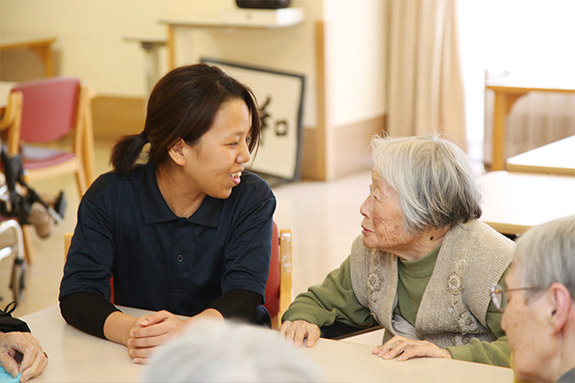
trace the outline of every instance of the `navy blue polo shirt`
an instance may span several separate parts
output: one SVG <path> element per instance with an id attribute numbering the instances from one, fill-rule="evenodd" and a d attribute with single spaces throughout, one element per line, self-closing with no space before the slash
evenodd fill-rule
<path id="1" fill-rule="evenodd" d="M 198 210 L 190 218 L 179 218 L 171 211 L 161 195 L 152 166 L 146 163 L 125 176 L 110 172 L 102 175 L 94 182 L 82 199 L 78 209 L 78 221 L 68 255 L 60 290 L 60 298 L 76 292 L 94 292 L 105 298 L 110 296 L 110 277 L 114 277 L 114 295 L 116 304 L 156 311 L 164 309 L 176 314 L 192 316 L 206 309 L 211 302 L 230 290 L 241 289 L 252 291 L 264 297 L 270 257 L 273 214 L 277 202 L 268 184 L 255 174 L 244 172 L 238 185 L 227 199 L 216 199 L 206 196 Z"/>

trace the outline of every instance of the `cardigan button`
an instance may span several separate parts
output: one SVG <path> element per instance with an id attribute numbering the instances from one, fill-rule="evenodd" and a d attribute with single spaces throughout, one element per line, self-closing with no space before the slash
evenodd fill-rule
<path id="1" fill-rule="evenodd" d="M 176 259 L 178 263 L 182 263 L 184 259 L 184 256 L 182 254 L 178 254 L 176 258 Z"/>

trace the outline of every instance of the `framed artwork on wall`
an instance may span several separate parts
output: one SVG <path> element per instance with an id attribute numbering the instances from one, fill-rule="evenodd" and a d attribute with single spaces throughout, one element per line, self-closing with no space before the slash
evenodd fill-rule
<path id="1" fill-rule="evenodd" d="M 298 180 L 301 175 L 301 160 L 303 129 L 302 124 L 305 81 L 305 76 L 299 74 L 284 72 L 208 58 L 202 58 L 201 62 L 211 65 L 217 66 L 234 78 L 248 86 L 256 96 L 260 113 L 261 129 L 260 144 L 255 156 L 247 169 L 263 176 L 271 184 L 289 181 Z"/>

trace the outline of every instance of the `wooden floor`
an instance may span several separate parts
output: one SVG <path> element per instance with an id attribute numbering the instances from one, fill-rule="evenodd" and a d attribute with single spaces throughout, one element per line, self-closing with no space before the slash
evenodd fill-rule
<path id="1" fill-rule="evenodd" d="M 305 291 L 309 285 L 320 283 L 328 272 L 337 267 L 348 255 L 352 241 L 361 232 L 359 208 L 363 200 L 367 196 L 370 180 L 369 172 L 367 171 L 330 182 L 301 182 L 278 185 L 273 188 L 278 201 L 275 220 L 280 228 L 292 228 L 294 235 L 294 294 Z M 61 190 L 65 191 L 68 204 L 64 221 L 53 228 L 51 235 L 48 239 L 33 238 L 33 264 L 27 267 L 26 287 L 21 302 L 15 313 L 18 317 L 57 303 L 58 291 L 64 262 L 63 245 L 64 233 L 73 231 L 76 221 L 76 211 L 79 199 L 76 189 L 74 176 L 64 176 L 57 182 L 38 182 L 32 185 L 35 190 L 46 195 L 55 195 Z M 104 140 L 96 140 L 96 169 L 98 173 L 109 170 L 109 151 L 113 142 Z M 0 303 L 1 307 L 6 304 L 10 295 L 7 275 L 10 265 L 4 262 L 0 262 L 0 296 L 7 297 Z"/>

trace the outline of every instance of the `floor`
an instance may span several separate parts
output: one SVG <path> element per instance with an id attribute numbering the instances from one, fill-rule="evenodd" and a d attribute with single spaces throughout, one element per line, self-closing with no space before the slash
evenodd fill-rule
<path id="1" fill-rule="evenodd" d="M 283 184 L 273 187 L 278 203 L 274 218 L 280 228 L 291 228 L 293 232 L 293 253 L 294 257 L 293 282 L 294 296 L 307 289 L 308 285 L 320 283 L 328 272 L 337 267 L 347 257 L 353 239 L 360 233 L 361 216 L 358 209 L 368 192 L 370 178 L 368 170 L 330 182 L 313 182 L 307 181 Z M 55 196 L 60 190 L 64 190 L 67 200 L 67 209 L 63 222 L 55 226 L 47 239 L 41 239 L 33 233 L 33 263 L 27 267 L 26 286 L 20 303 L 14 314 L 20 316 L 34 312 L 57 303 L 58 292 L 64 261 L 63 241 L 64 233 L 73 231 L 76 219 L 76 209 L 79 201 L 74 176 L 64 176 L 57 182 L 37 182 L 31 185 L 37 192 L 49 196 Z M 109 152 L 113 142 L 96 140 L 96 171 L 100 173 L 108 170 Z M 0 264 L 0 295 L 6 298 L 0 302 L 1 307 L 9 302 L 8 277 L 9 264 L 3 261 Z"/>

